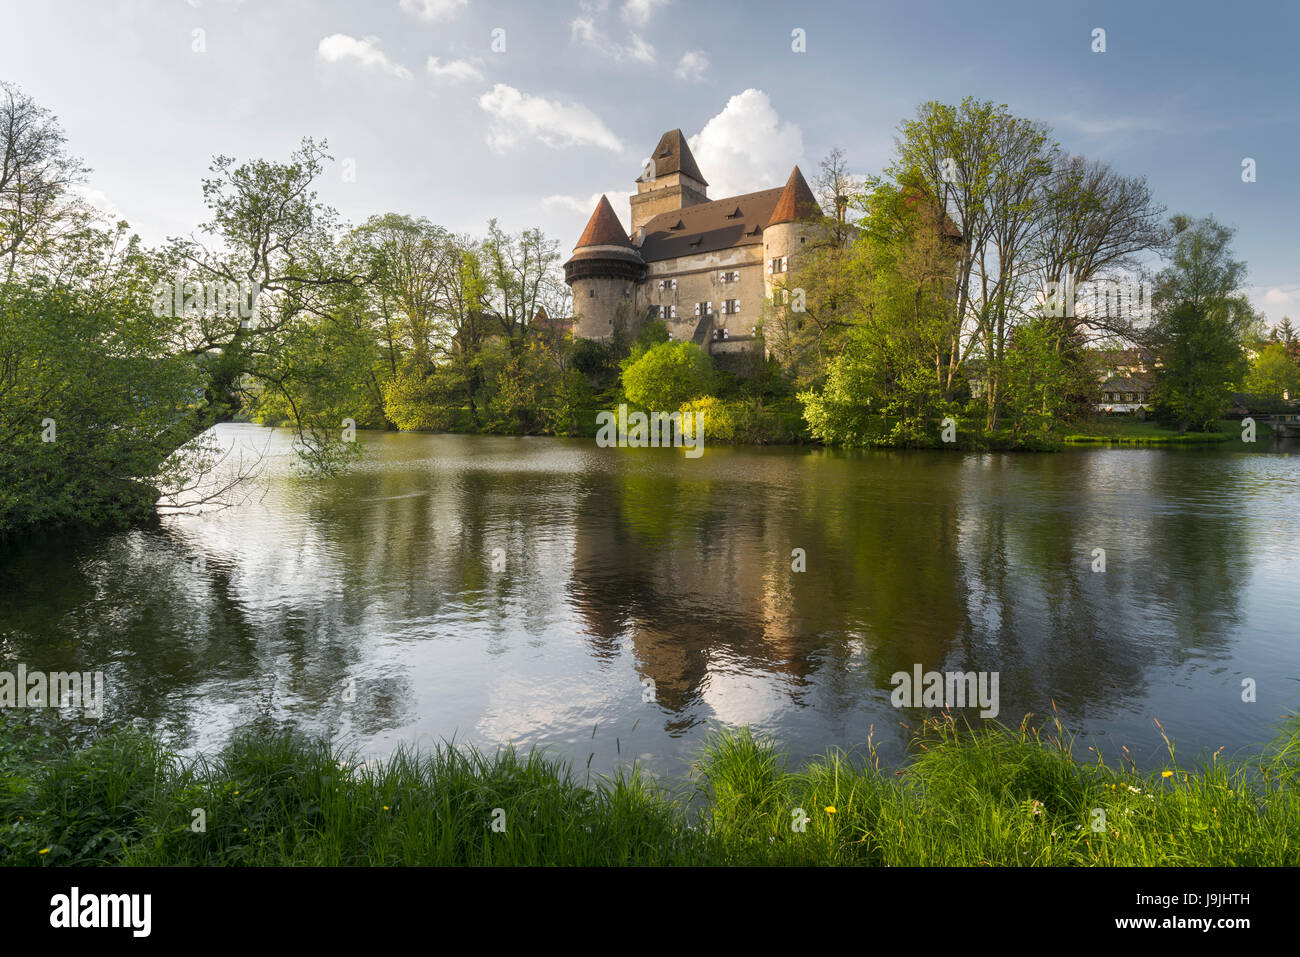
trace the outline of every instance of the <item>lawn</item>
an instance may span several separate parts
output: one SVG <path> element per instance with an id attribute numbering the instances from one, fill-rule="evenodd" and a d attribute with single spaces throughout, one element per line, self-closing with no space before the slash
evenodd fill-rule
<path id="1" fill-rule="evenodd" d="M 1064 440 L 1067 444 L 1193 445 L 1215 444 L 1242 441 L 1242 424 L 1236 420 L 1220 420 L 1215 432 L 1179 434 L 1177 430 L 1149 421 L 1117 417 L 1113 419 L 1100 419 L 1088 425 L 1085 431 L 1065 435 Z M 1266 442 L 1272 438 L 1272 428 L 1261 422 L 1256 425 L 1256 443 Z"/>

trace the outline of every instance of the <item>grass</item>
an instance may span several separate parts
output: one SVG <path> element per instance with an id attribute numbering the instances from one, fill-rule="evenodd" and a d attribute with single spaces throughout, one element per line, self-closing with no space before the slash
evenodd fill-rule
<path id="1" fill-rule="evenodd" d="M 1117 418 L 1109 421 L 1100 420 L 1091 425 L 1088 432 L 1065 435 L 1064 440 L 1067 444 L 1123 444 L 1149 446 L 1154 445 L 1202 445 L 1242 441 L 1242 429 L 1240 422 L 1235 420 L 1219 420 L 1217 431 L 1198 433 L 1191 432 L 1181 435 L 1174 429 L 1159 425 L 1154 422 L 1125 418 Z M 1272 428 L 1264 422 L 1258 422 L 1256 428 L 1256 442 L 1267 442 L 1272 436 Z"/>
<path id="2" fill-rule="evenodd" d="M 746 729 L 715 731 L 703 747 L 692 780 L 667 788 L 633 767 L 613 777 L 581 782 L 564 760 L 505 748 L 492 755 L 447 745 L 422 755 L 403 750 L 382 764 L 360 764 L 326 744 L 290 734 L 236 737 L 214 760 L 181 761 L 149 737 L 129 730 L 111 731 L 83 748 L 60 746 L 9 719 L 0 721 L 0 863 L 15 865 L 767 865 L 771 864 L 918 865 L 1294 865 L 1300 862 L 1300 807 L 1294 790 L 1300 768 L 1300 723 L 1296 722 L 1259 758 L 1231 763 L 1218 753 L 1189 768 L 1177 762 L 1172 741 L 1166 766 L 1148 774 L 1107 764 L 1091 748 L 1077 756 L 1059 724 L 972 732 L 947 717 L 925 721 L 904 768 L 884 770 L 870 741 L 858 755 L 835 752 L 792 771 L 777 744 Z"/>

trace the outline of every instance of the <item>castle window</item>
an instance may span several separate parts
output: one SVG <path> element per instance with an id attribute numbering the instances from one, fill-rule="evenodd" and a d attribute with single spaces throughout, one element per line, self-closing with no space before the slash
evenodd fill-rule
<path id="1" fill-rule="evenodd" d="M 677 280 L 674 279 L 659 280 L 658 287 L 660 291 L 669 290 L 676 290 L 677 286 Z"/>
<path id="2" fill-rule="evenodd" d="M 595 290 L 593 289 L 589 289 L 589 298 L 594 298 L 595 296 Z"/>
<path id="3" fill-rule="evenodd" d="M 719 276 L 721 282 L 726 283 L 739 281 L 740 277 L 739 271 L 722 271 Z"/>
<path id="4" fill-rule="evenodd" d="M 712 301 L 708 302 L 697 302 L 695 305 L 695 316 L 711 316 L 713 313 Z"/>
<path id="5" fill-rule="evenodd" d="M 767 272 L 772 273 L 782 273 L 788 270 L 788 256 L 780 256 L 769 260 Z"/>
<path id="6" fill-rule="evenodd" d="M 722 312 L 725 314 L 737 314 L 740 310 L 740 301 L 737 299 L 728 299 L 723 302 Z"/>
<path id="7" fill-rule="evenodd" d="M 662 319 L 675 319 L 677 316 L 676 307 L 671 305 L 663 305 L 658 307 L 658 317 Z"/>

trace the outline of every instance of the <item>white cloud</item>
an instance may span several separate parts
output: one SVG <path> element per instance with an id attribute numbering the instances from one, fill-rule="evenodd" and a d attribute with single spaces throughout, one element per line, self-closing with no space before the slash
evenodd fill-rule
<path id="1" fill-rule="evenodd" d="M 487 140 L 490 147 L 498 152 L 505 152 L 520 145 L 523 139 L 534 139 L 552 148 L 591 145 L 617 152 L 625 149 L 620 140 L 589 108 L 577 103 L 567 104 L 527 94 L 507 85 L 499 83 L 478 99 L 478 105 L 493 117 Z"/>
<path id="2" fill-rule="evenodd" d="M 115 224 L 119 221 L 127 218 L 118 205 L 107 196 L 102 190 L 81 184 L 76 184 L 70 190 L 76 194 L 86 203 L 103 215 L 111 223 Z"/>
<path id="3" fill-rule="evenodd" d="M 666 5 L 669 0 L 625 0 L 621 13 L 624 20 L 633 26 L 642 27 L 646 26 L 656 8 Z"/>
<path id="4" fill-rule="evenodd" d="M 705 52 L 696 50 L 686 52 L 681 58 L 674 74 L 679 79 L 689 81 L 701 81 L 709 66 L 709 60 Z"/>
<path id="5" fill-rule="evenodd" d="M 412 78 L 412 74 L 408 69 L 392 61 L 378 47 L 378 37 L 368 37 L 359 39 L 343 34 L 333 34 L 322 39 L 318 46 L 318 56 L 328 62 L 339 62 L 349 59 L 354 59 L 366 66 L 375 68 L 387 74 L 403 80 Z"/>
<path id="6" fill-rule="evenodd" d="M 571 40 L 615 60 L 631 60 L 647 64 L 653 64 L 657 58 L 655 48 L 636 33 L 630 33 L 628 44 L 622 44 L 615 41 L 597 27 L 594 19 L 590 17 L 579 17 L 571 21 Z"/>
<path id="7" fill-rule="evenodd" d="M 454 83 L 470 81 L 482 81 L 484 76 L 480 68 L 483 62 L 480 58 L 453 60 L 443 63 L 436 57 L 430 56 L 427 61 L 426 68 L 428 75 L 436 80 L 443 80 Z"/>
<path id="8" fill-rule="evenodd" d="M 1086 116 L 1074 113 L 1067 113 L 1058 117 L 1058 123 L 1090 136 L 1104 136 L 1118 133 L 1141 132 L 1146 133 L 1163 132 L 1167 128 L 1161 119 L 1151 117 L 1118 115 Z"/>
<path id="9" fill-rule="evenodd" d="M 792 168 L 804 156 L 801 127 L 791 122 L 782 123 L 766 92 L 752 88 L 732 97 L 721 112 L 707 122 L 701 132 L 688 141 L 701 170 L 708 181 L 711 195 L 718 198 L 784 185 Z"/>
<path id="10" fill-rule="evenodd" d="M 400 9 L 404 12 L 426 22 L 435 22 L 452 18 L 462 9 L 468 5 L 468 0 L 400 0 Z"/>
<path id="11" fill-rule="evenodd" d="M 1261 286 L 1247 288 L 1246 291 L 1255 308 L 1265 314 L 1270 324 L 1278 324 L 1285 315 L 1295 320 L 1300 319 L 1300 285 L 1288 284 L 1287 285 L 1267 287 Z"/>

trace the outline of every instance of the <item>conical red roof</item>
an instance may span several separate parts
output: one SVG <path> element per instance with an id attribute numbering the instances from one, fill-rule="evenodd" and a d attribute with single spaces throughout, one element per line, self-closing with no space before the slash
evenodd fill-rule
<path id="1" fill-rule="evenodd" d="M 795 166 L 779 199 L 767 226 L 798 221 L 821 215 L 820 206 L 798 167 Z"/>
<path id="2" fill-rule="evenodd" d="M 629 238 L 606 196 L 602 196 L 575 248 L 602 245 L 619 245 L 631 247 L 632 243 Z"/>

